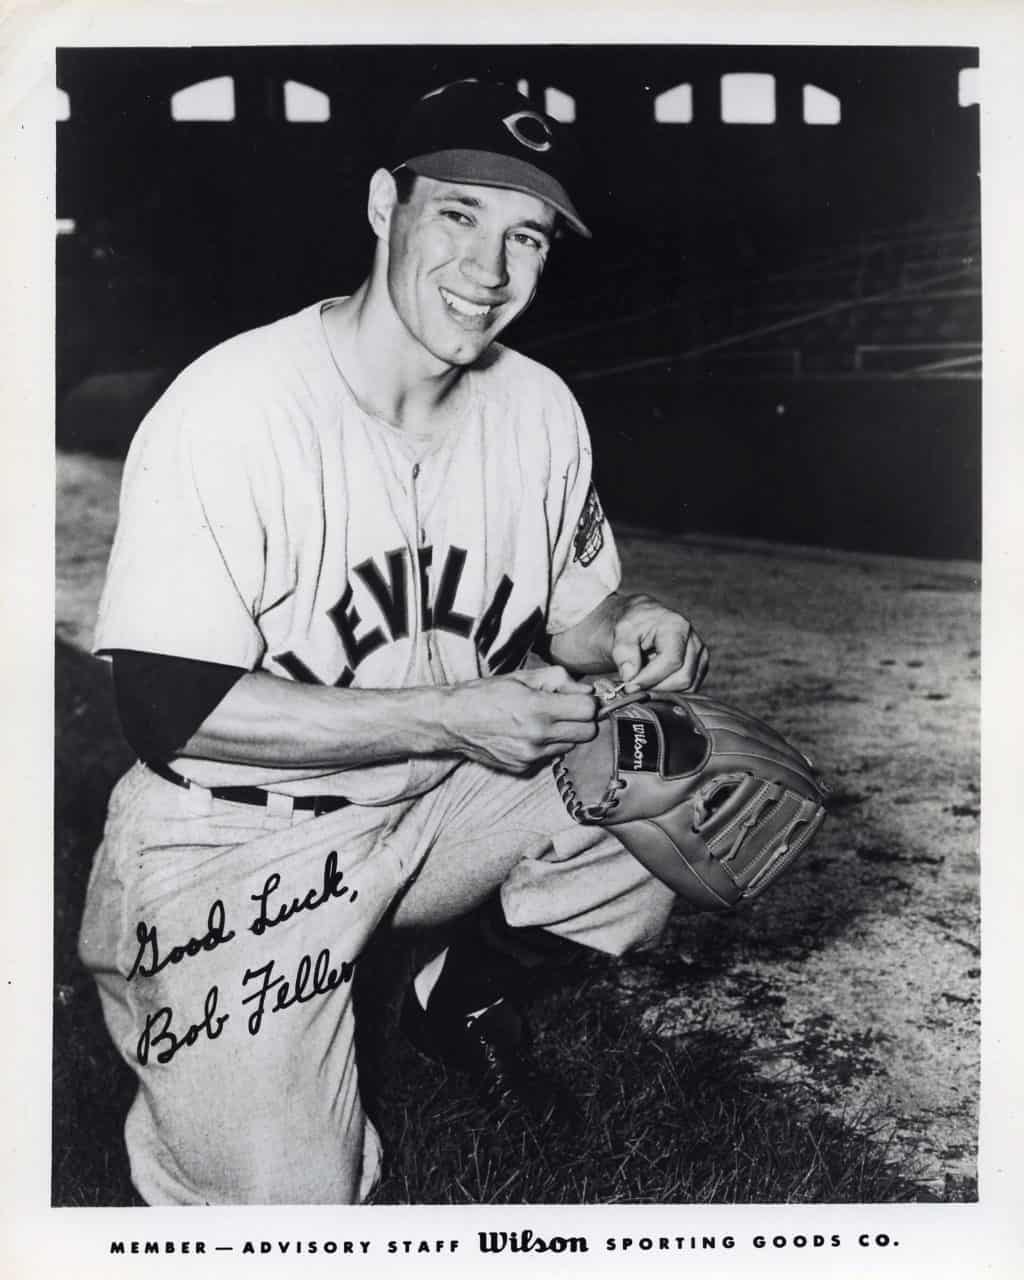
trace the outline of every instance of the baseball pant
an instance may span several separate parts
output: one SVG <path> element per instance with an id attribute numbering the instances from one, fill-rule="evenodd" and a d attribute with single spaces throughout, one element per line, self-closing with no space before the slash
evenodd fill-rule
<path id="1" fill-rule="evenodd" d="M 342 1204 L 364 1200 L 379 1175 L 380 1143 L 360 1101 L 355 1058 L 352 983 L 357 956 L 390 907 L 398 924 L 436 923 L 459 916 L 500 886 L 505 916 L 513 926 L 540 926 L 587 946 L 617 954 L 658 938 L 674 897 L 608 834 L 568 820 L 548 767 L 525 779 L 465 763 L 426 796 L 378 807 L 353 806 L 315 818 L 278 796 L 265 808 L 218 800 L 201 788 L 179 789 L 137 764 L 116 786 L 90 880 L 78 950 L 97 981 L 108 1029 L 140 1085 L 124 1127 L 133 1181 L 148 1204 Z"/>

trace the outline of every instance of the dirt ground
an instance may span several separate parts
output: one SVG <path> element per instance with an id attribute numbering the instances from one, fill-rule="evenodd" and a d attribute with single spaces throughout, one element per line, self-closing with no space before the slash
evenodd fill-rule
<path id="1" fill-rule="evenodd" d="M 716 539 L 673 538 L 620 527 L 619 540 L 629 587 L 654 593 L 690 616 L 714 651 L 707 691 L 765 717 L 815 758 L 834 786 L 833 815 L 811 850 L 789 876 L 746 911 L 727 917 L 679 914 L 655 956 L 634 959 L 615 980 L 621 998 L 643 1006 L 649 1027 L 664 1037 L 684 1036 L 698 1027 L 738 1033 L 767 1077 L 799 1083 L 840 1114 L 867 1118 L 908 1173 L 942 1199 L 975 1198 L 979 1072 L 979 565 L 903 559 Z M 62 640 L 87 651 L 115 518 L 120 462 L 81 455 L 58 456 L 56 630 Z"/>

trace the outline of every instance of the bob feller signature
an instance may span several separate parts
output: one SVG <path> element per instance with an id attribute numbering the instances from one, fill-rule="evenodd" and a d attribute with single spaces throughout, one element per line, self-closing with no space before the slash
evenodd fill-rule
<path id="1" fill-rule="evenodd" d="M 327 947 L 314 954 L 302 954 L 290 975 L 279 974 L 277 959 L 271 958 L 263 964 L 244 970 L 239 987 L 248 993 L 241 997 L 241 1006 L 252 1005 L 245 1023 L 250 1036 L 258 1036 L 266 1016 L 315 999 L 351 981 L 355 970 L 354 961 L 333 959 Z M 137 953 L 125 978 L 129 982 L 154 978 L 166 968 L 187 963 L 231 943 L 238 935 L 228 924 L 225 903 L 217 897 L 208 908 L 205 931 L 168 947 L 162 945 L 157 926 L 141 919 L 136 926 Z M 217 1040 L 232 1014 L 219 1011 L 221 993 L 218 984 L 212 984 L 205 994 L 201 1016 L 181 1030 L 181 1020 L 167 1003 L 148 1013 L 135 1050 L 140 1065 L 146 1065 L 152 1058 L 162 1064 L 170 1062 L 177 1053 L 204 1040 Z M 281 877 L 276 871 L 267 876 L 260 891 L 250 896 L 258 909 L 246 928 L 258 938 L 301 913 L 318 910 L 331 902 L 357 900 L 358 890 L 344 883 L 344 873 L 338 869 L 338 852 L 332 851 L 325 857 L 321 881 L 302 896 L 280 897 Z"/>

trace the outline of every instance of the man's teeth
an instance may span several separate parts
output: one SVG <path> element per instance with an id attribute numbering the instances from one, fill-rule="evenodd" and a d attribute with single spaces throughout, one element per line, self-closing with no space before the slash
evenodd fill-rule
<path id="1" fill-rule="evenodd" d="M 468 317 L 481 317 L 487 314 L 492 308 L 486 304 L 476 304 L 446 290 L 441 288 L 442 296 L 447 304 L 458 313 Z"/>

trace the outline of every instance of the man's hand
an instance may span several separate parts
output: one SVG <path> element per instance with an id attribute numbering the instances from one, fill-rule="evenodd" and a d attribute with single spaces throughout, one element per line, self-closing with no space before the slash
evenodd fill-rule
<path id="1" fill-rule="evenodd" d="M 451 742 L 450 749 L 466 758 L 496 769 L 518 774 L 526 773 L 542 760 L 562 755 L 576 744 L 591 740 L 596 734 L 597 700 L 591 685 L 573 680 L 561 666 L 551 666 L 453 685 L 444 690 L 443 721 Z"/>
<path id="2" fill-rule="evenodd" d="M 616 593 L 607 597 L 588 615 L 573 627 L 550 637 L 550 651 L 556 661 L 575 671 L 606 674 L 613 665 L 617 669 L 623 693 L 644 689 L 683 692 L 698 690 L 707 673 L 710 656 L 702 640 L 687 619 L 646 595 L 624 595 Z"/>
<path id="3" fill-rule="evenodd" d="M 617 618 L 613 614 L 610 653 L 624 687 L 623 692 L 631 693 L 642 689 L 683 692 L 698 690 L 708 671 L 710 655 L 702 639 L 686 618 L 644 594 L 621 598 L 622 608 Z"/>

